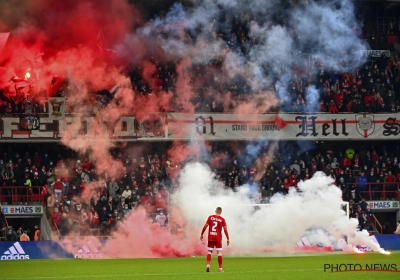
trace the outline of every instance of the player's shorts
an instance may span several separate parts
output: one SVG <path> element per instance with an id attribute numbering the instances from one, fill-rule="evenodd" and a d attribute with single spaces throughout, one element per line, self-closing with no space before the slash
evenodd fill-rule
<path id="1" fill-rule="evenodd" d="M 221 251 L 222 249 L 222 242 L 212 241 L 208 241 L 208 250 L 214 250 L 215 247 L 217 251 Z"/>

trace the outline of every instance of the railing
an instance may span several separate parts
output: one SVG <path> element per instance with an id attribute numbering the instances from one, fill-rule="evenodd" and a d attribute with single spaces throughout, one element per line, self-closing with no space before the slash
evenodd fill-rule
<path id="1" fill-rule="evenodd" d="M 376 219 L 375 215 L 372 215 L 372 216 L 374 219 L 374 229 L 377 229 L 377 225 L 379 225 L 380 233 L 381 235 L 383 231 L 383 230 L 382 226 L 379 222 L 377 218 Z"/>
<path id="2" fill-rule="evenodd" d="M 36 186 L 28 187 L 30 186 L 7 186 L 3 187 L 0 187 L 0 204 L 8 203 L 8 205 L 23 204 L 40 204 L 45 205 L 44 199 L 44 195 L 40 193 L 42 187 Z"/>
<path id="3" fill-rule="evenodd" d="M 360 191 L 358 186 L 361 184 L 357 183 L 350 183 L 346 185 L 355 185 L 356 189 L 356 191 L 355 195 L 360 194 L 358 198 L 362 198 L 366 200 L 388 200 L 393 199 L 400 200 L 400 188 L 399 183 L 394 182 L 392 183 L 384 182 L 382 182 L 377 183 L 366 183 L 367 186 L 364 190 Z"/>

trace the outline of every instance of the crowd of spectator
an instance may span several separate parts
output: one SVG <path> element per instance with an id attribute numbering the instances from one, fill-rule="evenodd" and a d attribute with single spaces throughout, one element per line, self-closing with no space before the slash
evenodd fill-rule
<path id="1" fill-rule="evenodd" d="M 282 103 L 262 113 L 282 111 L 287 112 L 327 112 L 331 113 L 350 112 L 391 113 L 398 112 L 400 103 L 400 44 L 398 38 L 399 29 L 396 22 L 388 25 L 387 37 L 388 42 L 386 46 L 390 51 L 390 56 L 383 55 L 368 62 L 360 68 L 350 72 L 338 73 L 329 73 L 323 69 L 323 61 L 315 61 L 311 63 L 300 63 L 292 66 L 291 80 L 287 82 L 284 89 L 280 88 L 279 98 Z M 148 55 L 142 62 L 126 71 L 126 75 L 130 77 L 132 88 L 135 92 L 136 104 L 140 104 L 139 108 L 132 106 L 132 114 L 144 106 L 152 107 L 154 111 L 187 112 L 233 112 L 238 104 L 248 102 L 255 96 L 246 77 L 240 75 L 227 79 L 223 64 L 223 56 L 215 58 L 203 64 L 194 64 L 181 71 L 177 70 L 180 60 L 168 60 L 162 57 Z M 12 96 L 0 88 L 0 114 L 7 115 L 30 113 L 48 113 L 46 98 L 50 96 L 65 97 L 80 94 L 77 86 L 70 85 L 68 81 L 60 77 L 54 77 L 47 89 L 36 88 L 34 84 L 22 90 L 17 90 L 17 94 Z M 228 49 L 246 56 L 251 48 L 261 42 L 262 38 L 249 35 L 249 23 L 255 16 L 245 12 L 237 14 L 223 13 L 210 29 L 212 37 L 224 41 Z M 104 108 L 114 98 L 109 88 L 99 91 L 92 92 L 87 97 L 88 113 L 95 113 Z M 185 91 L 192 92 L 182 97 L 177 88 L 177 81 L 185 75 Z M 271 76 L 269 88 L 273 91 L 280 77 Z M 187 42 L 196 41 L 196 37 L 187 30 L 184 37 Z M 371 35 L 370 42 L 374 42 L 375 35 Z M 269 76 L 268 70 L 265 70 L 264 76 Z M 72 104 L 67 110 L 73 112 Z M 316 89 L 309 93 L 311 87 Z M 261 106 L 262 102 L 253 106 Z M 319 74 L 315 75 L 317 69 Z"/>
<path id="2" fill-rule="evenodd" d="M 211 162 L 211 166 L 217 171 L 222 164 L 227 171 L 222 174 L 217 173 L 216 178 L 223 181 L 225 185 L 233 189 L 244 184 L 256 185 L 259 191 L 255 198 L 259 202 L 268 202 L 270 197 L 276 193 L 287 194 L 292 187 L 298 190 L 298 182 L 311 178 L 316 172 L 321 171 L 334 180 L 334 184 L 342 190 L 342 197 L 344 201 L 353 201 L 357 203 L 363 199 L 371 200 L 390 199 L 398 199 L 398 191 L 400 180 L 400 146 L 396 146 L 392 149 L 373 147 L 367 148 L 363 145 L 357 149 L 350 147 L 343 150 L 338 144 L 321 151 L 302 153 L 291 148 L 289 153 L 275 153 L 271 162 L 271 156 L 267 153 L 262 153 L 252 162 L 241 165 L 239 159 L 226 160 L 230 157 L 226 154 L 215 157 L 216 161 Z"/>
<path id="3" fill-rule="evenodd" d="M 95 167 L 88 157 L 79 157 L 63 158 L 60 153 L 51 155 L 43 150 L 28 152 L 22 155 L 4 153 L 0 162 L 1 175 L 0 182 L 0 189 L 3 202 L 22 204 L 29 203 L 29 196 L 41 193 L 47 208 L 47 213 L 62 236 L 71 235 L 88 234 L 93 231 L 106 235 L 133 210 L 140 206 L 146 209 L 151 219 L 157 222 L 155 215 L 161 211 L 167 213 L 169 205 L 169 195 L 177 189 L 177 178 L 171 175 L 187 161 L 200 161 L 209 165 L 221 187 L 236 191 L 244 185 L 251 186 L 252 192 L 250 197 L 257 203 L 268 203 L 270 197 L 277 193 L 285 195 L 292 189 L 299 191 L 298 182 L 312 177 L 316 172 L 321 171 L 334 180 L 334 184 L 341 189 L 345 201 L 358 203 L 363 200 L 398 199 L 398 191 L 400 180 L 400 149 L 399 144 L 391 148 L 361 145 L 356 149 L 349 147 L 344 149 L 334 142 L 331 147 L 326 147 L 301 153 L 298 147 L 282 147 L 273 151 L 273 157 L 267 148 L 256 155 L 239 155 L 215 143 L 211 157 L 189 158 L 182 162 L 171 163 L 166 153 L 167 149 L 156 154 L 146 154 L 136 157 L 130 156 L 127 149 L 118 149 L 113 154 L 114 159 L 121 161 L 123 168 L 120 177 L 110 177 L 107 173 L 95 174 Z M 23 191 L 12 189 L 13 186 L 26 186 Z M 13 193 L 14 200 L 10 201 Z M 26 188 L 30 189 L 27 195 Z"/>

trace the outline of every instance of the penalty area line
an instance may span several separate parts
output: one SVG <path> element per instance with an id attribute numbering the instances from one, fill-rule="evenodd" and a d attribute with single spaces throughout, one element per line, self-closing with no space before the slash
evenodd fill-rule
<path id="1" fill-rule="evenodd" d="M 199 272 L 195 273 L 143 273 L 123 274 L 101 275 L 84 275 L 62 276 L 42 276 L 30 277 L 27 279 L 80 279 L 101 278 L 107 278 L 122 277 L 120 278 L 129 277 L 164 276 L 173 276 L 196 275 L 204 275 L 204 272 Z M 256 272 L 295 272 L 316 271 L 322 269 L 284 269 L 282 270 L 276 269 L 274 270 L 249 270 L 237 271 L 231 272 L 227 271 L 224 273 L 240 274 Z M 16 278 L 2 278 L 2 280 L 19 280 L 22 278 L 20 277 Z"/>

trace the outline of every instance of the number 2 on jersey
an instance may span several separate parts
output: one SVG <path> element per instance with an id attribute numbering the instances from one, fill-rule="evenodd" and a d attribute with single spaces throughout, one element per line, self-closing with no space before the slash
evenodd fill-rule
<path id="1" fill-rule="evenodd" d="M 214 221 L 213 224 L 214 224 L 212 228 L 212 231 L 215 232 L 216 230 L 217 225 L 218 227 L 218 222 Z"/>

